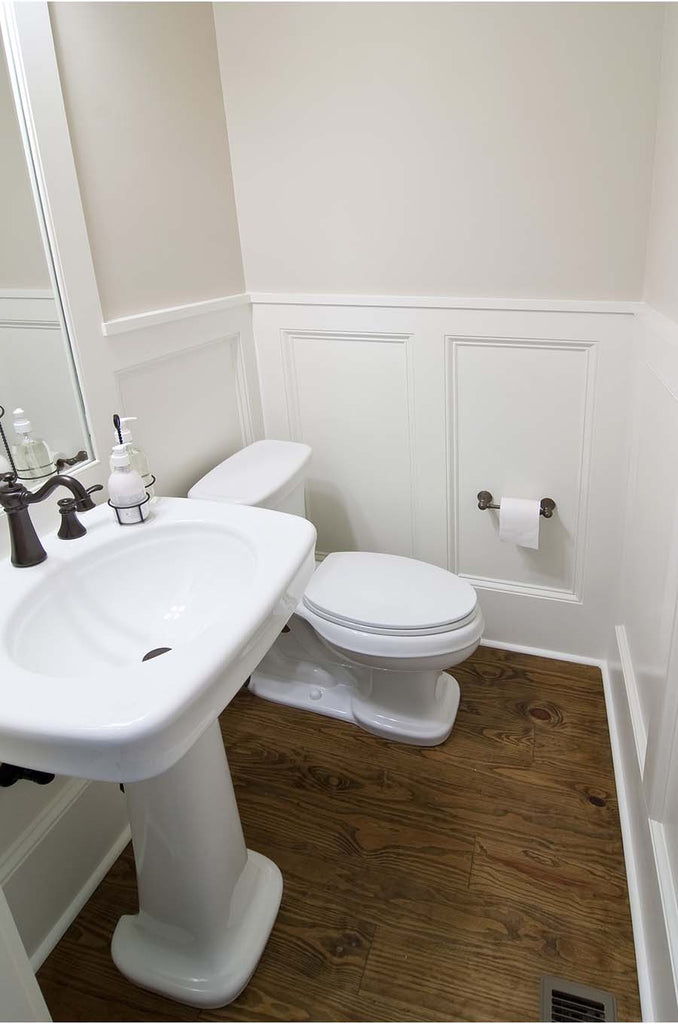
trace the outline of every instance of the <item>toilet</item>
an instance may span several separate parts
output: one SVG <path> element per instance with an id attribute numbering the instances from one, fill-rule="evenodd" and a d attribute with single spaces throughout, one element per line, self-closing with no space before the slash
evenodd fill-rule
<path id="1" fill-rule="evenodd" d="M 423 746 L 439 745 L 450 735 L 461 697 L 458 683 L 446 670 L 468 658 L 479 645 L 485 623 L 474 587 L 445 569 L 412 558 L 380 553 L 350 551 L 330 553 L 318 566 L 291 620 L 250 678 L 249 689 L 262 698 L 352 722 L 374 734 L 396 741 Z M 293 442 L 266 440 L 253 443 L 213 469 L 190 489 L 189 498 L 255 505 L 305 517 L 304 485 L 312 452 L 308 445 Z"/>

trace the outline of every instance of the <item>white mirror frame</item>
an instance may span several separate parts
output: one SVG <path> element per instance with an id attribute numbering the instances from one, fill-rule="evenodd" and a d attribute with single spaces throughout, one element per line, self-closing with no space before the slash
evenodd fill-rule
<path id="1" fill-rule="evenodd" d="M 5 2 L 0 5 L 3 35 L 12 84 L 23 114 L 22 131 L 34 169 L 34 186 L 43 215 L 43 238 L 52 258 L 54 281 L 71 347 L 91 443 L 91 461 L 73 469 L 86 485 L 105 482 L 108 471 L 105 461 L 112 431 L 109 410 L 117 409 L 118 397 L 114 382 L 114 361 L 103 337 L 101 308 L 71 145 L 47 2 Z"/>

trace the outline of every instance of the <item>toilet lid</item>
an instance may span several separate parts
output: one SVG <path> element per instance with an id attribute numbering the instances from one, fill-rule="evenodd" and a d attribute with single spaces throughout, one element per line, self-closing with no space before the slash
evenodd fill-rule
<path id="1" fill-rule="evenodd" d="M 473 587 L 452 573 L 431 564 L 405 557 L 378 553 L 342 552 L 329 554 L 316 570 L 304 594 L 303 603 L 308 609 L 326 619 L 365 631 L 412 632 L 438 632 L 455 627 L 474 612 L 478 599 Z"/>

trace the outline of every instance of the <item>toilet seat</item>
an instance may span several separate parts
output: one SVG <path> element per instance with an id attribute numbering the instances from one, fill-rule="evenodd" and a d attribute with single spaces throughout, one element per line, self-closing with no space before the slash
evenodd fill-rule
<path id="1" fill-rule="evenodd" d="M 376 632 L 349 626 L 317 614 L 302 601 L 296 609 L 296 614 L 310 624 L 318 635 L 333 647 L 360 655 L 389 660 L 414 659 L 424 661 L 461 652 L 467 648 L 476 648 L 484 628 L 484 621 L 480 606 L 461 623 L 455 624 L 448 629 L 421 633 Z"/>
<path id="2" fill-rule="evenodd" d="M 316 570 L 303 596 L 303 608 L 313 617 L 356 632 L 398 637 L 420 637 L 446 633 L 465 627 L 476 618 L 477 597 L 473 588 L 463 580 L 438 566 L 405 557 L 386 554 L 359 552 L 340 552 L 329 554 Z"/>

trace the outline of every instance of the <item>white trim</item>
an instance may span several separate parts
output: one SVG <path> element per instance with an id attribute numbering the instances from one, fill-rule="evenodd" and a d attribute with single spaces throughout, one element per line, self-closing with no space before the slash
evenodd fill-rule
<path id="1" fill-rule="evenodd" d="M 647 731 L 642 712 L 639 693 L 626 628 L 622 625 L 616 625 L 615 632 L 618 652 L 629 710 L 639 770 L 642 778 L 644 772 L 648 740 Z"/>
<path id="2" fill-rule="evenodd" d="M 614 770 L 635 950 L 638 982 L 642 1012 L 644 1021 L 657 1021 L 652 980 L 655 973 L 652 968 L 648 930 L 652 924 L 646 920 L 641 895 L 643 888 L 640 883 L 637 842 L 630 803 L 630 781 L 622 747 L 622 731 L 614 698 L 608 664 L 606 660 L 578 656 L 563 652 L 483 639 L 480 645 L 574 663 L 596 666 L 601 669 Z M 666 855 L 666 847 L 661 825 L 650 820 L 649 825 L 664 916 L 664 925 L 672 954 L 674 973 L 678 964 L 678 904 Z"/>
<path id="3" fill-rule="evenodd" d="M 68 779 L 58 792 L 26 826 L 0 860 L 0 886 L 5 892 L 34 970 L 38 969 L 90 897 L 130 838 L 130 831 L 124 802 L 109 784 L 94 783 L 78 779 Z M 89 824 L 97 831 L 98 849 L 92 850 L 80 842 L 74 850 L 69 848 L 72 834 Z M 51 891 L 48 903 L 31 901 L 36 886 L 50 885 Z M 65 877 L 59 874 L 60 866 L 67 856 L 71 862 Z M 57 875 L 51 878 L 56 864 Z"/>
<path id="4" fill-rule="evenodd" d="M 104 336 L 114 336 L 157 325 L 234 308 L 250 304 L 250 297 L 245 293 L 225 296 L 164 308 L 155 309 L 144 312 L 121 317 L 102 322 L 101 329 Z"/>
<path id="5" fill-rule="evenodd" d="M 649 826 L 656 867 L 663 912 L 670 952 L 670 957 L 673 973 L 674 986 L 678 992 L 678 904 L 673 877 L 673 872 L 669 857 L 664 826 L 661 822 L 649 818 Z"/>
<path id="6" fill-rule="evenodd" d="M 48 300 L 55 303 L 54 293 L 49 289 L 33 289 L 11 288 L 0 288 L 0 300 L 19 300 L 23 301 L 30 300 Z"/>
<path id="7" fill-rule="evenodd" d="M 582 604 L 592 456 L 593 424 L 598 341 L 562 338 L 497 337 L 445 334 L 445 356 L 447 487 L 448 508 L 453 507 L 453 516 L 447 515 L 448 529 L 447 547 L 452 556 L 451 570 L 480 588 L 551 600 Z M 485 577 L 459 571 L 461 556 L 460 523 L 461 519 L 459 470 L 460 462 L 459 454 L 460 434 L 458 419 L 459 350 L 466 347 L 488 347 L 583 352 L 585 356 L 584 398 L 580 456 L 578 472 L 578 500 L 573 538 L 572 586 L 568 587 L 550 587 L 526 583 L 516 580 Z M 454 494 L 450 495 L 452 481 Z"/>
<path id="8" fill-rule="evenodd" d="M 565 602 L 572 604 L 582 604 L 583 600 L 579 594 L 570 590 L 547 587 L 487 577 L 476 576 L 458 571 L 459 577 L 468 581 L 474 588 L 514 594 L 520 596 Z"/>
<path id="9" fill-rule="evenodd" d="M 565 299 L 549 299 L 434 296 L 366 295 L 249 292 L 247 296 L 252 305 L 352 306 L 357 307 L 503 310 L 546 312 L 589 313 L 632 315 L 642 310 L 645 304 L 637 301 L 608 301 Z"/>
<path id="10" fill-rule="evenodd" d="M 622 836 L 627 885 L 635 947 L 637 975 L 643 1020 L 652 1022 L 658 1018 L 655 1012 L 647 926 L 643 910 L 633 820 L 629 800 L 629 781 L 621 741 L 621 730 L 612 690 L 612 684 L 607 661 L 600 661 L 605 699 L 617 795 L 618 807 Z"/>
<path id="11" fill-rule="evenodd" d="M 42 838 L 68 811 L 91 783 L 77 779 L 71 779 L 64 786 L 59 794 L 43 808 L 41 812 L 35 816 L 27 827 L 7 850 L 0 860 L 0 887 L 4 887 L 12 875 L 19 869 Z"/>
<path id="12" fill-rule="evenodd" d="M 131 839 L 130 825 L 126 825 L 112 844 L 108 852 L 101 860 L 64 910 L 30 958 L 31 967 L 36 972 L 55 947 L 92 895 L 97 887 L 106 875 Z"/>
<path id="13" fill-rule="evenodd" d="M 512 643 L 504 641 L 490 640 L 483 638 L 480 646 L 496 649 L 501 649 L 516 653 L 531 655 L 554 660 L 558 660 L 578 664 L 596 666 L 602 669 L 606 663 L 600 659 L 577 655 L 565 652 Z"/>

